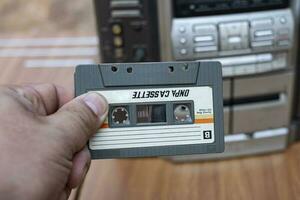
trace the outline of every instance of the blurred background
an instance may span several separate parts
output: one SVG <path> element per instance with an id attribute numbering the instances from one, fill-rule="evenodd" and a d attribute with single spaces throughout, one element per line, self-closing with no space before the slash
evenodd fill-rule
<path id="1" fill-rule="evenodd" d="M 54 0 L 30 0 L 26 2 L 19 0 L 15 0 L 11 1 L 7 0 L 1 0 L 0 5 L 1 17 L 0 21 L 1 37 L 10 36 L 13 34 L 19 36 L 41 34 L 40 36 L 58 36 L 63 34 L 76 35 L 95 35 L 95 19 L 93 9 L 93 1 L 76 1 L 76 2 L 69 0 L 64 1 Z"/>
<path id="2" fill-rule="evenodd" d="M 270 199 L 279 200 L 300 199 L 300 146 L 298 139 L 300 134 L 299 125 L 299 88 L 298 49 L 300 1 L 296 0 L 185 0 L 88 0 L 76 1 L 66 0 L 62 1 L 54 0 L 0 0 L 0 84 L 44 83 L 49 82 L 64 86 L 70 90 L 74 90 L 73 74 L 75 65 L 105 62 L 135 62 L 205 60 L 219 60 L 223 65 L 224 89 L 224 104 L 225 152 L 221 154 L 200 155 L 141 159 L 105 160 L 93 161 L 87 177 L 81 187 L 72 193 L 70 199 L 131 199 L 219 199 L 223 200 L 258 199 Z"/>

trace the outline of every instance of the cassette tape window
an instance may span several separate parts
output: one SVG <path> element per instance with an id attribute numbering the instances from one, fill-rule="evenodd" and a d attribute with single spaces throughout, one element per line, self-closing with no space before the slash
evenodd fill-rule
<path id="1" fill-rule="evenodd" d="M 165 123 L 167 122 L 166 117 L 166 105 L 160 104 L 158 105 L 137 105 L 137 123 Z"/>

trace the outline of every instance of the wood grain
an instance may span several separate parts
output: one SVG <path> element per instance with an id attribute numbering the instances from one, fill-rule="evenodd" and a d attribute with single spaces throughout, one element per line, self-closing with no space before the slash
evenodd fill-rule
<path id="1" fill-rule="evenodd" d="M 174 164 L 161 159 L 112 160 L 93 161 L 91 168 L 84 185 L 81 199 L 97 200 L 101 199 L 110 200 L 124 199 L 137 200 L 169 199 L 176 200 L 188 199 L 230 200 L 264 200 L 268 199 L 277 200 L 282 200 L 299 199 L 300 191 L 300 144 L 296 144 L 290 148 L 285 152 L 276 154 L 221 161 L 181 164 Z"/>

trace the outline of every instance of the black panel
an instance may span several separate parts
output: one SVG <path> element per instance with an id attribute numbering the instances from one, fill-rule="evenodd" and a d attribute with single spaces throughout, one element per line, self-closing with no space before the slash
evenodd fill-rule
<path id="1" fill-rule="evenodd" d="M 158 26 L 157 5 L 155 0 L 130 0 L 128 4 L 124 3 L 125 1 L 109 0 L 94 0 L 96 15 L 98 32 L 100 40 L 100 49 L 102 61 L 111 63 L 120 62 L 141 62 L 160 61 Z M 138 12 L 139 14 L 133 16 L 129 13 Z M 123 13 L 123 15 L 115 15 L 115 13 Z M 114 33 L 114 25 L 116 29 Z"/>
<path id="2" fill-rule="evenodd" d="M 225 14 L 242 12 L 257 11 L 274 9 L 285 8 L 289 5 L 289 0 L 173 0 L 174 14 L 176 18 L 188 17 L 201 16 L 210 15 Z"/>

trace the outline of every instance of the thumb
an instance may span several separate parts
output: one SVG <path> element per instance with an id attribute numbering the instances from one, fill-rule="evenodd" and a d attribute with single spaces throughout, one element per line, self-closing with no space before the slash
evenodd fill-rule
<path id="1" fill-rule="evenodd" d="M 98 130 L 105 119 L 107 115 L 108 109 L 108 105 L 104 97 L 97 93 L 88 93 L 74 99 L 62 107 L 54 114 L 50 116 L 52 122 L 58 130 L 59 138 L 66 145 L 70 145 L 73 153 L 80 151 L 84 147 L 91 136 Z"/>

